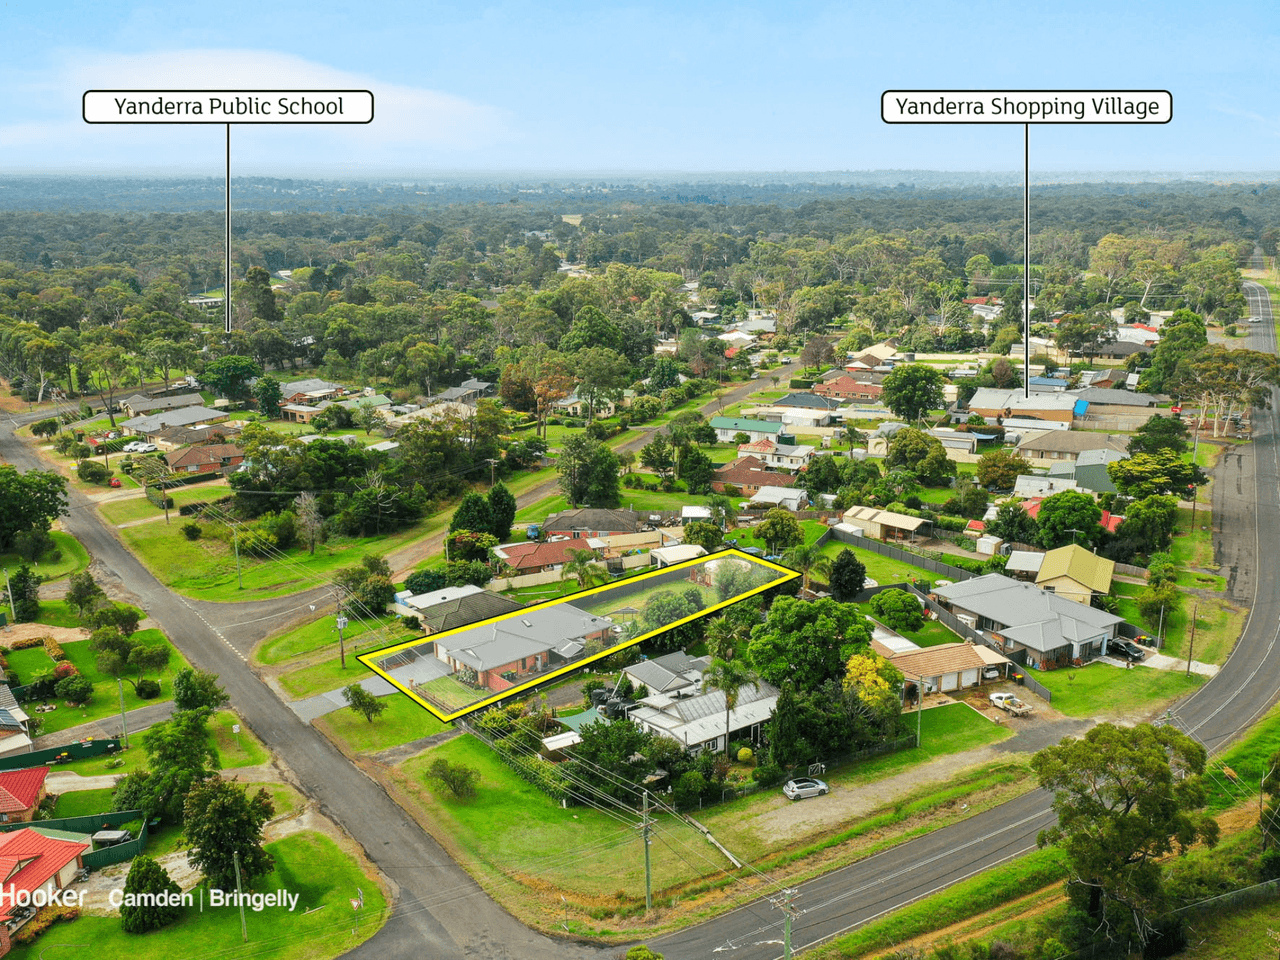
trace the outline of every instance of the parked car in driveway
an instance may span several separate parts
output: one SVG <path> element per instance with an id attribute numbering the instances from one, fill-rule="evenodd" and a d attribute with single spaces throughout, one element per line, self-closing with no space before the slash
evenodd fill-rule
<path id="1" fill-rule="evenodd" d="M 1145 659 L 1147 652 L 1133 642 L 1123 639 L 1109 640 L 1108 647 L 1108 653 L 1116 657 L 1134 662 L 1139 662 Z"/>
<path id="2" fill-rule="evenodd" d="M 788 781 L 783 787 L 783 794 L 792 800 L 825 795 L 829 792 L 829 787 L 824 781 L 813 778 L 801 778 Z"/>

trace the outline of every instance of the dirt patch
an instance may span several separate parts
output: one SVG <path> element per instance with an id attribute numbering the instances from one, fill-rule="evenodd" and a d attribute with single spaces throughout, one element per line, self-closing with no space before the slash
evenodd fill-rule
<path id="1" fill-rule="evenodd" d="M 87 629 L 59 627 L 36 623 L 20 623 L 11 625 L 0 633 L 0 644 L 11 647 L 15 641 L 50 636 L 60 644 L 67 642 L 85 640 L 91 634 Z"/>

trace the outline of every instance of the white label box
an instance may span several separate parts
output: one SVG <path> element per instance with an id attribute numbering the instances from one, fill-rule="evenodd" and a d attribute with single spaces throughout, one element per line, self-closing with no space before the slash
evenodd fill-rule
<path id="1" fill-rule="evenodd" d="M 881 113 L 883 122 L 897 124 L 926 124 L 942 123 L 965 124 L 1125 124 L 1129 123 L 1162 124 L 1170 122 L 1173 114 L 1173 94 L 1162 90 L 977 91 L 973 90 L 888 90 L 881 95 Z"/>
<path id="2" fill-rule="evenodd" d="M 88 90 L 82 97 L 82 114 L 85 122 L 95 124 L 230 124 L 314 124 L 318 123 L 363 124 L 371 122 L 374 116 L 374 94 L 366 90 Z"/>

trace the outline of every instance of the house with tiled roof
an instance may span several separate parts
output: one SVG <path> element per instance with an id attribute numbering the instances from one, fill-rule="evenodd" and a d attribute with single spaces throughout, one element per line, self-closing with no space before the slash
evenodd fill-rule
<path id="1" fill-rule="evenodd" d="M 644 520 L 639 513 L 629 510 L 598 508 L 578 508 L 559 511 L 548 516 L 541 525 L 541 531 L 547 535 L 563 534 L 575 538 L 605 537 L 622 534 L 633 534 L 638 532 Z"/>
<path id="2" fill-rule="evenodd" d="M 494 555 L 517 574 L 524 574 L 557 570 L 572 559 L 573 552 L 590 549 L 580 540 L 565 539 L 543 542 L 531 542 L 503 545 L 494 548 Z"/>
<path id="3" fill-rule="evenodd" d="M 762 461 L 768 467 L 794 471 L 806 468 L 817 450 L 813 445 L 803 445 L 785 444 L 765 438 L 738 446 L 739 457 L 753 457 Z"/>
<path id="4" fill-rule="evenodd" d="M 7 833 L 0 834 L 0 888 L 5 895 L 0 901 L 0 955 L 7 951 L 9 944 L 9 932 L 19 918 L 15 914 L 22 909 L 18 904 L 29 899 L 39 891 L 43 891 L 45 899 L 70 885 L 83 865 L 82 855 L 90 849 L 91 843 L 44 835 L 29 826 Z"/>
<path id="5" fill-rule="evenodd" d="M 1098 524 L 1114 534 L 1125 518 L 1121 515 L 1114 514 L 1104 509 Z M 1021 502 L 1021 505 L 1028 515 L 1034 519 L 1038 519 L 1038 515 L 1045 498 L 1041 497 L 1033 497 Z"/>
<path id="6" fill-rule="evenodd" d="M 128 419 L 121 423 L 121 430 L 126 433 L 148 438 L 168 428 L 179 427 L 189 427 L 226 421 L 229 414 L 225 411 L 206 408 L 202 406 L 191 406 Z"/>
<path id="7" fill-rule="evenodd" d="M 346 394 L 346 388 L 340 384 L 317 378 L 309 378 L 281 384 L 282 404 L 303 404 L 314 405 L 323 400 L 330 400 Z"/>
<path id="8" fill-rule="evenodd" d="M 411 594 L 407 591 L 396 595 L 394 609 L 398 615 L 417 617 L 425 634 L 437 633 L 464 626 L 520 609 L 524 606 L 521 602 L 468 583 L 462 586 L 447 587 L 421 594 Z"/>
<path id="9" fill-rule="evenodd" d="M 1013 662 L 993 649 L 967 641 L 940 644 L 923 648 L 896 650 L 873 638 L 871 647 L 886 659 L 909 680 L 923 679 L 927 690 L 948 692 L 980 685 L 984 680 L 1003 679 Z M 996 677 L 984 676 L 992 667 L 998 672 Z"/>
<path id="10" fill-rule="evenodd" d="M 815 394 L 825 397 L 844 400 L 867 401 L 879 400 L 883 392 L 882 386 L 878 383 L 864 382 L 846 373 L 842 373 L 836 377 L 814 385 L 812 389 Z"/>
<path id="11" fill-rule="evenodd" d="M 48 772 L 48 767 L 40 766 L 0 772 L 0 822 L 27 822 L 33 819 L 35 810 L 46 795 L 45 782 Z"/>
<path id="12" fill-rule="evenodd" d="M 165 454 L 163 458 L 173 472 L 190 474 L 215 473 L 240 464 L 244 462 L 244 450 L 232 444 L 211 444 L 207 445 L 190 447 L 186 449 Z"/>
<path id="13" fill-rule="evenodd" d="M 1016 452 L 1021 457 L 1056 460 L 1076 460 L 1085 450 L 1104 449 L 1115 450 L 1127 454 L 1128 437 L 1083 431 L 1049 430 L 1042 433 L 1027 435 L 1017 447 Z"/>
<path id="14" fill-rule="evenodd" d="M 134 395 L 120 401 L 120 405 L 130 417 L 137 417 L 162 411 L 181 408 L 189 406 L 199 406 L 205 403 L 200 393 L 186 393 L 168 397 L 146 397 L 139 395 Z"/>
<path id="15" fill-rule="evenodd" d="M 789 487 L 795 484 L 797 478 L 792 474 L 769 470 L 764 460 L 754 456 L 742 456 L 732 462 L 715 469 L 711 488 L 718 493 L 724 493 L 726 486 L 731 486 L 737 490 L 739 495 L 752 496 L 765 486 Z"/>

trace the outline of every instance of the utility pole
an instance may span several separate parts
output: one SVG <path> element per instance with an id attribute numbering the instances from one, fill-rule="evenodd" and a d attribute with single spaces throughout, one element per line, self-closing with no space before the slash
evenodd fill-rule
<path id="1" fill-rule="evenodd" d="M 497 459 L 490 459 L 486 459 L 491 469 L 491 487 L 496 485 L 496 477 L 495 475 Z"/>
<path id="2" fill-rule="evenodd" d="M 126 750 L 128 746 L 126 716 L 122 682 L 121 678 L 117 678 L 121 713 L 121 725 L 123 746 Z"/>
<path id="3" fill-rule="evenodd" d="M 1163 636 L 1163 624 L 1165 613 L 1165 605 L 1162 603 L 1157 637 L 1157 650 L 1162 649 L 1163 644 L 1162 640 Z"/>
<path id="4" fill-rule="evenodd" d="M 924 692 L 924 678 L 921 674 L 918 678 L 917 699 L 917 741 L 916 745 L 917 749 L 921 746 L 922 705 Z"/>
<path id="5" fill-rule="evenodd" d="M 11 584 L 7 567 L 5 568 L 6 592 L 9 599 L 10 613 L 11 620 L 16 623 L 16 612 Z"/>
<path id="6" fill-rule="evenodd" d="M 240 557 L 238 549 L 238 529 L 233 528 L 233 541 L 237 570 L 238 588 L 242 590 L 243 588 L 242 574 L 240 561 Z"/>
<path id="7" fill-rule="evenodd" d="M 646 913 L 652 912 L 651 868 L 649 847 L 650 843 L 650 837 L 651 821 L 649 815 L 649 792 L 645 789 L 642 796 L 642 840 L 644 848 L 646 899 Z"/>
<path id="8" fill-rule="evenodd" d="M 782 891 L 778 898 L 773 900 L 773 905 L 784 911 L 784 960 L 791 960 L 792 955 L 791 944 L 792 920 L 799 912 L 794 903 L 799 893 L 796 888 L 787 888 Z"/>
<path id="9" fill-rule="evenodd" d="M 336 622 L 340 643 L 340 650 L 341 668 L 345 670 L 345 649 L 343 632 L 348 624 L 348 618 L 339 611 Z"/>
<path id="10" fill-rule="evenodd" d="M 239 907 L 242 930 L 242 940 L 247 943 L 247 930 L 244 907 L 238 850 L 233 850 L 233 861 L 236 879 L 237 891 L 237 899 Z"/>
<path id="11" fill-rule="evenodd" d="M 1187 658 L 1186 676 L 1189 677 L 1191 670 L 1191 666 L 1194 648 L 1194 642 L 1196 626 L 1196 619 L 1198 608 L 1198 599 L 1193 605 L 1193 613 L 1191 623 L 1191 629 L 1188 653 Z"/>

